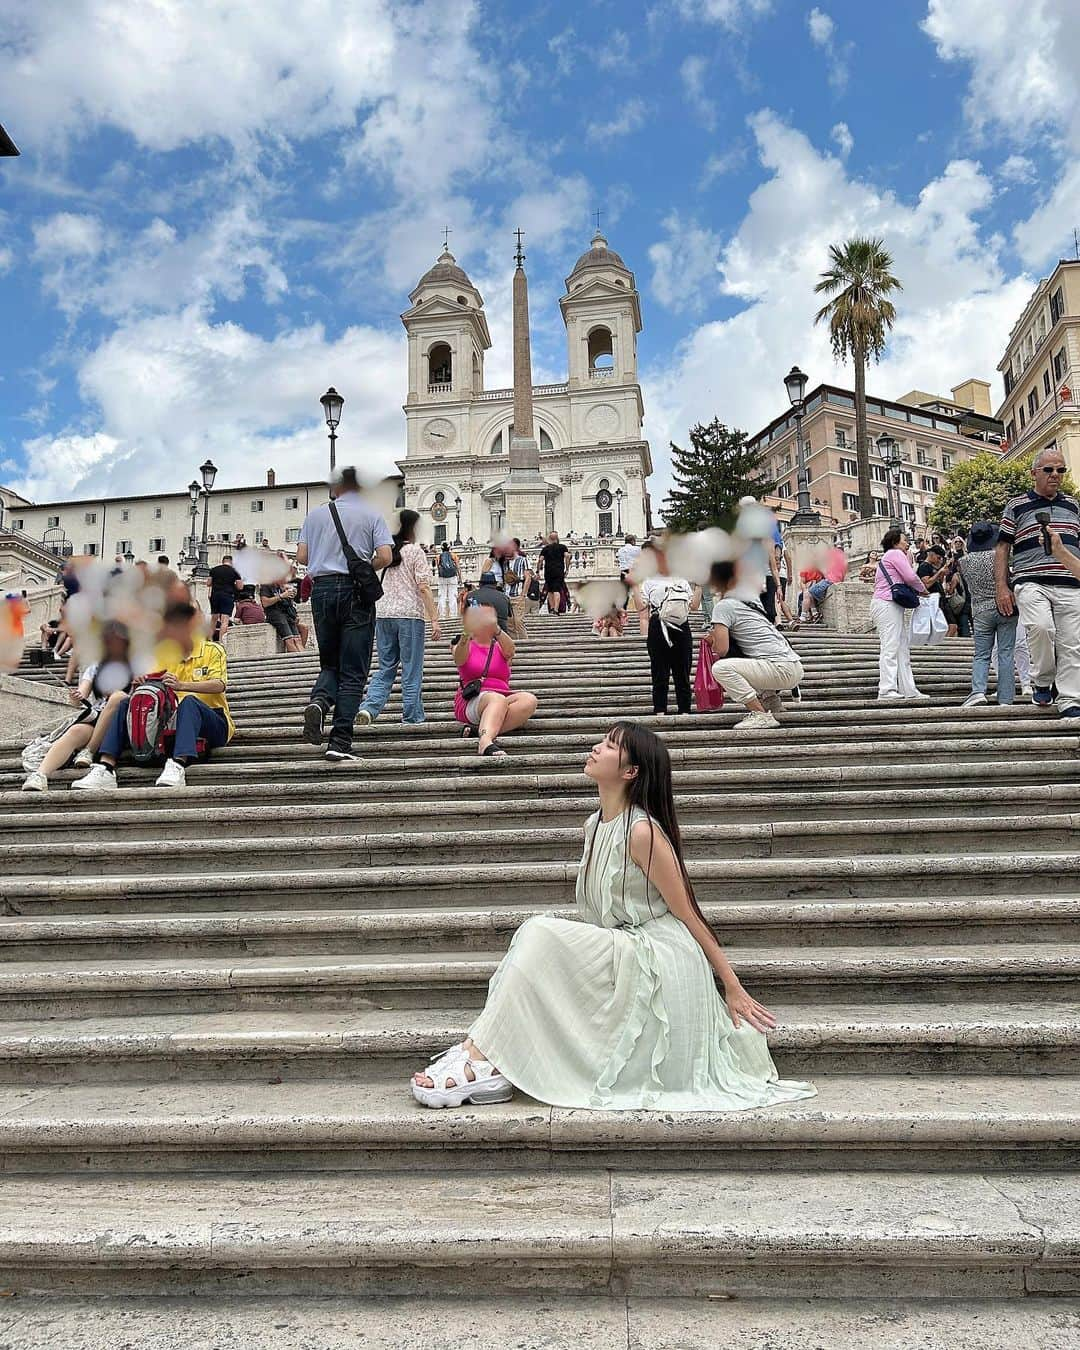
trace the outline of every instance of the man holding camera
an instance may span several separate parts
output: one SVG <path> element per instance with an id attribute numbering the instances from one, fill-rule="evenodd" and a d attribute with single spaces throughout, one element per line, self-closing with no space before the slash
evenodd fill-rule
<path id="1" fill-rule="evenodd" d="M 372 657 L 375 620 L 374 602 L 358 593 L 347 554 L 362 559 L 377 571 L 391 562 L 393 539 L 384 518 L 362 499 L 356 468 L 349 466 L 337 468 L 330 483 L 332 501 L 309 512 L 300 533 L 296 560 L 313 579 L 311 601 L 321 667 L 304 714 L 303 738 L 310 744 L 322 745 L 325 719 L 333 708 L 334 718 L 326 752 L 327 760 L 352 760 L 353 724 L 361 703 Z"/>
<path id="2" fill-rule="evenodd" d="M 1054 554 L 1052 536 L 1057 536 L 1066 553 L 1080 561 L 1080 503 L 1060 490 L 1066 471 L 1065 459 L 1055 447 L 1038 452 L 1032 466 L 1033 490 L 1006 503 L 995 552 L 995 582 L 998 610 L 1007 617 L 1017 610 L 1027 634 L 1032 666 L 1033 704 L 1048 708 L 1056 699 L 1062 717 L 1080 717 L 1080 579 Z M 1010 567 L 1015 596 L 1010 588 Z"/>

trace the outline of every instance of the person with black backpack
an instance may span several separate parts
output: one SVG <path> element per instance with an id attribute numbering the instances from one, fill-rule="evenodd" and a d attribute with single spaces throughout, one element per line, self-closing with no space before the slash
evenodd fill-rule
<path id="1" fill-rule="evenodd" d="M 331 479 L 331 500 L 309 512 L 300 533 L 295 561 L 313 578 L 311 603 L 321 667 L 303 715 L 303 739 L 313 745 L 323 744 L 325 721 L 333 709 L 333 722 L 325 754 L 329 761 L 351 760 L 354 722 L 362 701 L 373 652 L 376 602 L 383 592 L 376 573 L 391 563 L 393 540 L 385 519 L 363 499 L 355 466 L 338 467 Z"/>
<path id="2" fill-rule="evenodd" d="M 760 602 L 737 597 L 737 565 L 729 560 L 712 564 L 709 583 L 719 597 L 713 605 L 710 644 L 716 658 L 711 670 L 728 698 L 747 707 L 748 715 L 735 725 L 737 730 L 758 730 L 778 727 L 781 708 L 780 691 L 796 689 L 805 674 L 798 655 L 770 620 Z"/>
<path id="3" fill-rule="evenodd" d="M 458 593 L 461 577 L 459 560 L 452 551 L 449 544 L 443 541 L 436 563 L 438 594 L 438 614 L 440 619 L 444 617 L 454 618 L 458 611 Z"/>

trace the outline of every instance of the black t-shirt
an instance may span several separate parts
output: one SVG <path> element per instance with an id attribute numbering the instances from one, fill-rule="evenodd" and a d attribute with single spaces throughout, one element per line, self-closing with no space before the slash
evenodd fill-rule
<path id="1" fill-rule="evenodd" d="M 545 583 L 549 588 L 553 585 L 562 583 L 565 579 L 566 569 L 566 556 L 569 551 L 565 545 L 559 543 L 548 544 L 539 552 L 544 564 L 544 577 Z"/>
<path id="2" fill-rule="evenodd" d="M 236 593 L 235 583 L 240 579 L 240 574 L 230 564 L 220 564 L 210 569 L 209 575 L 211 594 L 226 594 L 234 597 Z"/>
<path id="3" fill-rule="evenodd" d="M 940 569 L 941 564 L 935 563 L 928 558 L 917 565 L 916 572 L 917 576 L 926 584 L 929 578 L 935 575 Z M 932 585 L 928 585 L 928 589 L 931 594 L 936 594 L 944 602 L 945 594 L 942 584 L 939 582 Z"/>
<path id="4" fill-rule="evenodd" d="M 480 585 L 469 592 L 468 603 L 490 606 L 496 610 L 498 625 L 503 631 L 507 631 L 510 612 L 510 606 L 509 601 L 504 593 L 496 587 L 488 585 Z"/>

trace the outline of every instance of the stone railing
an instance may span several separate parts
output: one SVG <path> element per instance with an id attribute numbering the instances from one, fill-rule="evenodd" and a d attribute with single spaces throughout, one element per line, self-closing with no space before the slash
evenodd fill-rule
<path id="1" fill-rule="evenodd" d="M 567 549 L 567 580 L 571 588 L 578 582 L 590 579 L 618 579 L 617 549 L 622 545 L 622 540 L 612 539 L 572 545 L 564 539 Z M 452 544 L 451 548 L 458 558 L 463 580 L 477 584 L 484 563 L 490 555 L 489 547 L 466 544 L 457 546 Z M 529 565 L 535 567 L 540 544 L 535 542 L 523 549 Z M 437 550 L 429 557 L 433 575 L 436 575 Z"/>
<path id="2" fill-rule="evenodd" d="M 596 380 L 613 379 L 615 372 L 613 368 L 597 368 L 589 370 L 589 376 L 590 380 Z"/>
<path id="3" fill-rule="evenodd" d="M 428 384 L 428 394 L 442 396 L 453 392 L 453 387 L 452 383 Z"/>
<path id="4" fill-rule="evenodd" d="M 474 397 L 479 401 L 508 401 L 513 399 L 514 391 L 511 387 L 506 389 L 484 390 L 477 393 Z M 532 392 L 534 397 L 561 394 L 568 392 L 569 388 L 569 382 L 562 383 L 533 386 Z"/>

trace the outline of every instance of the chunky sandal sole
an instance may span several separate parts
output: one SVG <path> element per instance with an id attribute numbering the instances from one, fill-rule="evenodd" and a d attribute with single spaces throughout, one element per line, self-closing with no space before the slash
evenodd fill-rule
<path id="1" fill-rule="evenodd" d="M 514 1090 L 511 1084 L 501 1084 L 496 1089 L 489 1088 L 484 1084 L 463 1084 L 450 1089 L 424 1088 L 415 1083 L 411 1083 L 414 1098 L 420 1105 L 434 1109 L 458 1107 L 467 1103 L 477 1105 L 504 1103 L 512 1099 Z"/>

